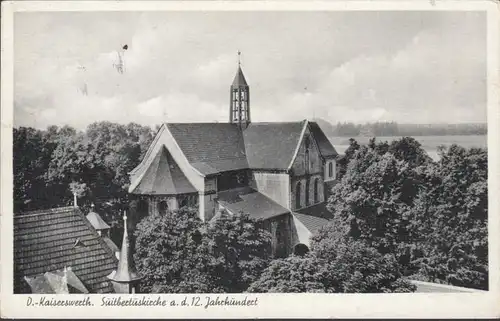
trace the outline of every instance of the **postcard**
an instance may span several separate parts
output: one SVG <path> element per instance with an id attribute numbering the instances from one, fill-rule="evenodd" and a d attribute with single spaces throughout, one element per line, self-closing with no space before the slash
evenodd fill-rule
<path id="1" fill-rule="evenodd" d="M 500 209 L 499 8 L 495 1 L 231 1 L 11 1 L 2 3 L 1 161 L 1 316 L 8 318 L 294 318 L 409 317 L 413 318 L 500 317 L 499 213 Z"/>

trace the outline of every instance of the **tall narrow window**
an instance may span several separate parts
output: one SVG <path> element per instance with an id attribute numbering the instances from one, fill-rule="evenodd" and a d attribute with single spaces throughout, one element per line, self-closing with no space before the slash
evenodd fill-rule
<path id="1" fill-rule="evenodd" d="M 319 187 L 319 180 L 317 177 L 314 181 L 314 203 L 318 203 L 319 201 L 319 195 L 318 191 Z"/>
<path id="2" fill-rule="evenodd" d="M 304 137 L 305 150 L 305 154 L 304 158 L 305 164 L 304 163 L 306 173 L 309 173 L 310 169 L 309 151 L 310 143 L 310 139 L 308 135 Z"/>
<path id="3" fill-rule="evenodd" d="M 305 153 L 305 169 L 306 173 L 309 173 L 310 169 L 309 158 L 309 150 L 306 150 Z"/>
<path id="4" fill-rule="evenodd" d="M 328 177 L 331 178 L 333 177 L 333 163 L 331 162 L 329 162 L 328 167 Z"/>
<path id="5" fill-rule="evenodd" d="M 142 199 L 138 201 L 137 210 L 137 215 L 139 220 L 143 218 L 148 215 L 148 203 L 146 200 Z"/>
<path id="6" fill-rule="evenodd" d="M 310 190 L 310 181 L 308 180 L 306 180 L 305 191 L 305 202 L 306 206 L 309 206 L 310 200 L 310 196 L 309 198 L 310 194 L 309 192 Z"/>
<path id="7" fill-rule="evenodd" d="M 167 201 L 164 200 L 162 201 L 158 204 L 158 213 L 161 215 L 166 215 L 168 208 L 168 206 Z"/>
<path id="8" fill-rule="evenodd" d="M 295 205 L 296 209 L 302 208 L 301 207 L 301 184 L 302 183 L 298 182 L 296 188 L 296 203 Z"/>

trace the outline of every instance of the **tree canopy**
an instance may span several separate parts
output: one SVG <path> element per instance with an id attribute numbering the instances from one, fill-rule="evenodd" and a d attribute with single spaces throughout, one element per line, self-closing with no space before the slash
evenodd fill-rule
<path id="1" fill-rule="evenodd" d="M 216 221 L 205 223 L 198 219 L 197 210 L 182 208 L 160 216 L 147 216 L 139 223 L 135 233 L 136 241 L 135 261 L 139 270 L 145 277 L 141 285 L 144 292 L 182 293 L 233 292 L 244 292 L 250 283 L 254 281 L 261 271 L 267 266 L 270 255 L 270 236 L 261 223 L 243 214 L 233 214 L 221 213 Z"/>
<path id="2" fill-rule="evenodd" d="M 467 149 L 454 145 L 440 150 L 440 161 L 432 162 L 418 143 L 412 138 L 405 137 L 390 143 L 376 143 L 374 139 L 366 146 L 362 146 L 354 152 L 339 183 L 333 187 L 327 206 L 334 214 L 334 222 L 340 234 L 362 241 L 383 254 L 394 253 L 405 274 L 426 280 L 487 289 L 488 268 L 487 261 L 487 150 L 475 148 Z"/>
<path id="3" fill-rule="evenodd" d="M 413 292 L 416 288 L 403 278 L 394 255 L 389 254 L 383 255 L 375 249 L 368 246 L 365 242 L 357 241 L 339 234 L 336 225 L 330 224 L 320 230 L 319 234 L 312 238 L 312 251 L 304 256 L 292 256 L 287 258 L 274 260 L 262 273 L 258 280 L 249 287 L 249 292 L 314 292 L 337 293 L 370 293 L 393 292 Z"/>

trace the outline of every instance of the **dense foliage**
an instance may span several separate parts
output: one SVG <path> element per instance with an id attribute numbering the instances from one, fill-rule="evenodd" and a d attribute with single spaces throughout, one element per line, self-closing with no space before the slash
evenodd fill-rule
<path id="1" fill-rule="evenodd" d="M 134 259 L 138 270 L 144 278 L 141 282 L 141 292 L 150 293 L 194 293 L 221 292 L 222 288 L 217 288 L 210 278 L 209 263 L 211 259 L 209 255 L 206 236 L 202 229 L 202 223 L 199 219 L 196 212 L 188 209 L 182 209 L 165 215 L 146 216 L 137 226 L 135 233 L 135 248 Z"/>
<path id="2" fill-rule="evenodd" d="M 135 261 L 139 271 L 144 277 L 141 287 L 142 292 L 171 293 L 244 292 L 249 284 L 255 280 L 262 270 L 267 266 L 270 254 L 270 235 L 263 227 L 261 223 L 242 214 L 229 215 L 222 212 L 218 220 L 211 223 L 204 223 L 199 220 L 196 210 L 183 208 L 160 216 L 147 216 L 138 225 L 135 233 L 136 241 Z"/>
<path id="3" fill-rule="evenodd" d="M 297 256 L 291 256 L 287 258 L 273 260 L 256 281 L 250 285 L 248 292 L 272 292 L 289 293 L 312 292 L 327 292 L 326 285 L 328 282 L 330 272 L 326 268 L 326 263 L 322 260 L 317 259 L 314 255 L 306 255 L 305 257 Z"/>
<path id="4" fill-rule="evenodd" d="M 304 256 L 293 256 L 283 259 L 274 260 L 263 272 L 258 280 L 249 287 L 249 292 L 315 292 L 338 293 L 369 293 L 392 292 L 413 292 L 415 287 L 402 278 L 397 261 L 393 255 L 388 254 L 384 255 L 360 241 L 356 241 L 349 237 L 341 237 L 334 225 L 328 225 L 321 230 L 319 234 L 313 237 L 312 251 Z"/>
<path id="5" fill-rule="evenodd" d="M 52 126 L 45 130 L 21 127 L 13 130 L 14 180 L 14 206 L 15 212 L 55 207 L 71 204 L 73 200 L 71 188 L 78 184 L 79 194 L 83 205 L 93 202 L 111 202 L 126 198 L 126 189 L 129 183 L 127 172 L 136 166 L 152 140 L 153 134 L 150 128 L 131 123 L 127 125 L 123 125 L 107 122 L 100 122 L 89 125 L 86 131 L 81 132 L 67 126 L 63 127 Z"/>
<path id="6" fill-rule="evenodd" d="M 488 201 L 487 174 L 487 154 L 485 150 L 479 149 L 466 149 L 455 145 L 440 151 L 441 159 L 438 163 L 419 169 L 418 173 L 422 184 L 409 215 L 414 223 L 412 227 L 416 237 L 417 250 L 412 258 L 420 268 L 419 275 L 431 281 L 484 289 L 488 288 L 488 245 L 487 241 Z"/>
<path id="7" fill-rule="evenodd" d="M 340 234 L 364 242 L 383 254 L 394 253 L 405 274 L 426 280 L 487 289 L 487 152 L 483 149 L 465 149 L 455 145 L 440 151 L 441 159 L 436 163 L 431 161 L 417 142 L 411 138 L 403 138 L 391 143 L 377 143 L 373 140 L 366 146 L 362 146 L 355 152 L 347 166 L 340 183 L 334 186 L 327 205 L 334 214 L 334 223 Z"/>
<path id="8" fill-rule="evenodd" d="M 266 267 L 271 256 L 271 235 L 264 227 L 261 221 L 257 221 L 244 214 L 231 215 L 224 211 L 220 211 L 218 218 L 207 226 L 207 234 L 209 238 L 209 247 L 211 255 L 213 256 L 212 265 L 214 272 L 212 277 L 222 286 L 225 292 L 241 292 L 247 289 L 250 284 L 259 276 L 262 270 Z"/>
<path id="9" fill-rule="evenodd" d="M 488 212 L 487 153 L 485 149 L 466 149 L 455 145 L 439 150 L 440 160 L 434 163 L 418 142 L 409 136 L 390 142 L 379 142 L 373 139 L 364 147 L 351 138 L 344 156 L 338 159 L 339 183 L 332 188 L 327 207 L 334 215 L 333 223 L 325 227 L 313 238 L 311 251 L 307 255 L 270 260 L 270 236 L 260 223 L 243 214 L 231 215 L 219 212 L 218 219 L 210 223 L 202 223 L 194 209 L 182 209 L 164 216 L 148 216 L 138 225 L 136 233 L 136 263 L 144 276 L 143 291 L 162 292 L 406 292 L 414 290 L 401 276 L 483 289 L 488 288 L 488 258 L 487 225 Z M 128 200 L 129 171 L 138 164 L 153 138 L 153 130 L 136 124 L 120 125 L 107 122 L 93 123 L 84 132 L 68 127 L 51 126 L 45 130 L 21 127 L 13 131 L 14 207 L 16 213 L 72 204 L 74 192 L 85 213 L 94 202 L 97 210 L 112 227 L 111 237 L 118 243 L 121 220 L 117 219 L 124 209 L 134 212 L 134 204 Z M 393 128 L 378 124 L 377 131 Z"/>
<path id="10" fill-rule="evenodd" d="M 350 137 L 349 141 L 349 145 L 345 152 L 344 151 L 344 155 L 339 155 L 336 160 L 338 168 L 337 175 L 337 179 L 341 179 L 344 176 L 347 169 L 347 166 L 354 156 L 356 151 L 360 149 L 360 146 L 356 140 Z"/>

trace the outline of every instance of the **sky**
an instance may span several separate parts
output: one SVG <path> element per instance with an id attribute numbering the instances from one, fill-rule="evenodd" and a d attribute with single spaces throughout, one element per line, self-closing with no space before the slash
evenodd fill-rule
<path id="1" fill-rule="evenodd" d="M 402 123 L 457 123 L 486 121 L 486 15 L 480 12 L 355 11 L 277 12 L 165 12 L 30 12 L 16 13 L 14 23 L 14 125 L 44 128 L 50 125 L 68 125 L 81 129 L 94 122 L 104 120 L 126 124 L 132 122 L 153 126 L 162 122 L 227 122 L 229 115 L 229 87 L 237 70 L 238 58 L 237 52 L 241 50 L 241 65 L 250 88 L 252 121 L 290 121 L 315 118 L 322 118 L 331 122 L 355 122 L 396 121 Z M 119 73 L 120 57 L 123 64 L 123 73 Z"/>

